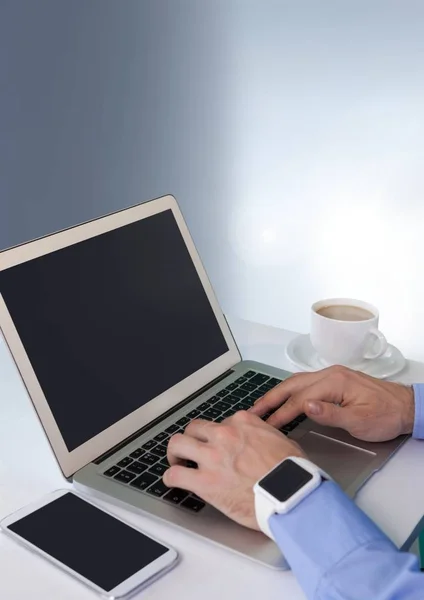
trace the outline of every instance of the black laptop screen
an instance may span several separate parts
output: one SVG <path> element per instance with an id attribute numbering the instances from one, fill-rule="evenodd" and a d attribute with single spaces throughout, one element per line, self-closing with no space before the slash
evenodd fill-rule
<path id="1" fill-rule="evenodd" d="M 171 210 L 166 211 L 8 269 L 0 273 L 0 290 L 69 451 L 73 450 L 163 392 L 228 351 L 227 345 Z"/>

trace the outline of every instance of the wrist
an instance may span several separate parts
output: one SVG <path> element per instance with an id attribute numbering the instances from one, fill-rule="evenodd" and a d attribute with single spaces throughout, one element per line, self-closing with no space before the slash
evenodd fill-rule
<path id="1" fill-rule="evenodd" d="M 401 389 L 403 396 L 403 410 L 401 416 L 401 434 L 410 434 L 413 432 L 415 419 L 415 407 L 414 390 L 411 385 L 398 384 Z"/>
<path id="2" fill-rule="evenodd" d="M 290 512 L 300 503 L 320 486 L 323 480 L 331 478 L 316 465 L 305 458 L 290 456 L 283 460 L 255 484 L 254 488 L 256 517 L 259 527 L 269 538 L 274 539 L 269 526 L 270 517 L 277 514 L 286 514 Z"/>
<path id="3" fill-rule="evenodd" d="M 419 439 L 424 439 L 424 384 L 423 383 L 419 384 L 413 384 L 414 400 L 414 413 L 415 411 L 414 420 L 413 431 L 412 433 L 414 438 Z"/>

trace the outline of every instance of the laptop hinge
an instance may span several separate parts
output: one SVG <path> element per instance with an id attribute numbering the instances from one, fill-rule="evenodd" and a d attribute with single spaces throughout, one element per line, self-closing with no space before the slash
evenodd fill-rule
<path id="1" fill-rule="evenodd" d="M 130 443 L 135 439 L 167 418 L 179 410 L 209 389 L 233 373 L 235 370 L 230 369 L 197 391 L 193 394 L 162 414 L 157 418 L 141 428 L 121 442 L 92 462 L 97 465 L 100 464 L 121 449 Z"/>

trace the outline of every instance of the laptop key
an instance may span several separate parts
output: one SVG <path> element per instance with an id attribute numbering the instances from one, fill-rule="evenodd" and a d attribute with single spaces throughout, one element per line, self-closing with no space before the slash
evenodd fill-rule
<path id="1" fill-rule="evenodd" d="M 233 407 L 232 409 L 231 409 L 227 411 L 222 415 L 224 419 L 225 419 L 233 415 L 237 412 Z"/>
<path id="2" fill-rule="evenodd" d="M 178 425 L 174 424 L 173 424 L 164 430 L 168 433 L 171 434 L 175 433 L 179 429 Z"/>
<path id="3" fill-rule="evenodd" d="M 205 402 L 198 406 L 198 410 L 200 411 L 204 411 L 210 408 L 211 404 L 207 403 L 209 402 Z"/>
<path id="4" fill-rule="evenodd" d="M 131 482 L 136 476 L 135 474 L 125 470 L 122 470 L 121 472 L 114 476 L 114 480 L 115 479 L 122 482 L 127 483 Z"/>
<path id="5" fill-rule="evenodd" d="M 222 401 L 220 401 L 215 404 L 213 408 L 217 410 L 224 411 L 228 410 L 232 407 L 231 406 L 229 403 Z"/>
<path id="6" fill-rule="evenodd" d="M 225 389 L 222 390 L 217 393 L 218 396 L 222 398 L 228 395 L 229 393 L 229 391 Z"/>
<path id="7" fill-rule="evenodd" d="M 247 380 L 247 378 L 242 376 L 243 377 L 239 377 L 233 384 L 229 384 L 232 385 L 236 384 L 241 385 L 243 382 L 244 384 Z M 230 386 L 227 386 L 227 388 L 228 390 Z"/>
<path id="8" fill-rule="evenodd" d="M 249 382 L 247 382 L 241 386 L 241 389 L 245 390 L 249 392 L 250 392 L 254 391 L 257 387 L 256 385 Z"/>
<path id="9" fill-rule="evenodd" d="M 125 467 L 133 462 L 133 459 L 129 457 L 125 457 L 117 463 L 117 466 L 121 467 Z"/>
<path id="10" fill-rule="evenodd" d="M 189 419 L 194 419 L 198 417 L 201 414 L 199 410 L 193 410 L 187 414 L 187 417 L 191 418 Z"/>
<path id="11" fill-rule="evenodd" d="M 156 464 L 150 468 L 148 472 L 158 476 L 161 477 L 162 477 L 165 472 L 167 471 L 168 467 L 160 463 L 158 463 Z"/>
<path id="12" fill-rule="evenodd" d="M 178 425 L 182 427 L 183 426 L 187 425 L 190 421 L 190 419 L 184 416 L 185 417 L 180 418 L 176 423 Z"/>
<path id="13" fill-rule="evenodd" d="M 130 485 L 137 488 L 141 490 L 143 490 L 154 483 L 156 481 L 157 477 L 156 477 L 152 474 L 148 472 L 145 472 L 136 479 L 131 482 Z"/>
<path id="14" fill-rule="evenodd" d="M 147 468 L 147 465 L 143 464 L 138 461 L 135 461 L 130 465 L 126 468 L 130 471 L 136 474 L 140 474 L 144 472 Z"/>
<path id="15" fill-rule="evenodd" d="M 135 459 L 139 458 L 144 452 L 145 451 L 137 447 L 137 449 L 130 453 L 130 456 Z"/>
<path id="16" fill-rule="evenodd" d="M 230 384 L 226 387 L 226 390 L 231 391 L 237 388 L 238 386 L 236 382 L 234 382 Z M 243 378 L 239 378 L 245 380 L 242 383 L 245 381 L 247 381 Z"/>
<path id="17" fill-rule="evenodd" d="M 257 373 L 259 374 L 257 374 L 249 380 L 249 383 L 252 383 L 256 385 L 261 385 L 266 381 L 270 379 L 268 375 Z"/>
<path id="18" fill-rule="evenodd" d="M 257 390 L 259 392 L 263 395 L 264 395 L 273 388 L 269 386 L 265 385 L 261 385 Z"/>
<path id="19" fill-rule="evenodd" d="M 154 448 L 153 448 L 151 452 L 156 455 L 160 457 L 163 457 L 167 455 L 167 449 L 166 447 L 162 445 L 159 445 Z"/>
<path id="20" fill-rule="evenodd" d="M 212 421 L 214 420 L 213 417 L 209 416 L 205 414 L 202 414 L 200 418 L 207 421 Z"/>
<path id="21" fill-rule="evenodd" d="M 299 415 L 296 419 L 298 422 L 300 423 L 307 419 L 307 415 L 303 414 Z"/>
<path id="22" fill-rule="evenodd" d="M 138 460 L 143 463 L 147 465 L 152 465 L 156 463 L 159 459 L 159 457 L 158 456 L 148 452 L 147 452 Z"/>
<path id="23" fill-rule="evenodd" d="M 174 488 L 164 495 L 163 499 L 168 501 L 174 504 L 179 504 L 190 494 L 186 491 L 181 489 L 175 488 Z"/>
<path id="24" fill-rule="evenodd" d="M 214 408 L 211 408 L 209 409 L 203 413 L 202 418 L 210 417 L 210 418 L 214 419 L 221 415 L 221 411 Z"/>
<path id="25" fill-rule="evenodd" d="M 250 409 L 254 404 L 255 402 L 255 400 L 249 397 L 244 399 L 243 400 L 243 404 L 245 404 L 249 406 Z"/>
<path id="26" fill-rule="evenodd" d="M 249 379 L 252 378 L 252 377 L 257 375 L 258 374 L 254 371 L 250 370 L 244 374 L 244 378 L 245 377 Z"/>
<path id="27" fill-rule="evenodd" d="M 159 442 L 160 442 L 167 439 L 169 437 L 167 433 L 166 432 L 162 432 L 160 433 L 154 437 L 154 441 L 155 440 Z"/>
<path id="28" fill-rule="evenodd" d="M 154 440 L 150 440 L 148 441 L 142 445 L 142 448 L 146 450 L 150 450 L 152 448 L 156 445 L 156 442 Z"/>
<path id="29" fill-rule="evenodd" d="M 233 408 L 235 412 L 240 411 L 246 411 L 251 407 L 246 403 L 244 403 L 240 402 L 240 403 L 234 406 Z"/>
<path id="30" fill-rule="evenodd" d="M 215 419 L 213 420 L 217 423 L 221 423 L 224 419 L 225 417 L 222 415 L 221 415 Z"/>
<path id="31" fill-rule="evenodd" d="M 208 399 L 208 403 L 213 404 L 217 403 L 217 402 L 221 401 L 221 398 L 218 396 L 213 396 L 213 397 Z"/>
<path id="32" fill-rule="evenodd" d="M 181 506 L 193 512 L 197 513 L 205 507 L 205 503 L 202 501 L 198 499 L 191 496 L 187 498 L 181 503 Z"/>
<path id="33" fill-rule="evenodd" d="M 232 404 L 235 404 L 239 402 L 240 400 L 240 398 L 236 396 L 230 395 L 232 396 L 228 396 L 225 398 L 225 402 Z"/>
<path id="34" fill-rule="evenodd" d="M 276 378 L 271 378 L 267 383 L 268 385 L 272 385 L 274 387 L 278 385 L 283 380 Z"/>
<path id="35" fill-rule="evenodd" d="M 168 488 L 163 482 L 161 478 L 146 490 L 149 494 L 159 497 L 163 496 L 170 488 Z"/>
<path id="36" fill-rule="evenodd" d="M 167 468 L 171 467 L 170 466 L 170 464 L 166 456 L 165 458 L 163 458 L 160 462 L 160 464 L 164 465 Z"/>
<path id="37" fill-rule="evenodd" d="M 241 398 L 243 398 L 247 396 L 249 392 L 240 388 L 237 388 L 239 389 L 233 391 L 232 394 L 232 396 L 234 396 L 240 399 Z"/>
<path id="38" fill-rule="evenodd" d="M 118 466 L 114 465 L 104 472 L 103 474 L 109 477 L 112 477 L 117 474 L 120 470 L 120 469 Z"/>

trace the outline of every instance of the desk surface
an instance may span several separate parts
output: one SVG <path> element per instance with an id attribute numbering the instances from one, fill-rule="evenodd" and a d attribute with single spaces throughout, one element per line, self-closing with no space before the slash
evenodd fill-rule
<path id="1" fill-rule="evenodd" d="M 294 600 L 304 600 L 304 596 L 291 572 L 273 572 L 175 529 L 144 516 L 113 507 L 112 511 L 123 516 L 131 522 L 175 546 L 182 556 L 181 564 L 172 572 L 135 598 L 184 598 L 188 600 L 224 598 L 256 598 L 259 590 L 262 597 L 268 600 L 287 598 Z M 69 486 L 61 474 L 31 406 L 26 392 L 4 343 L 0 340 L 0 519 L 10 513 L 55 489 Z M 424 513 L 424 479 L 415 477 L 422 465 L 424 447 L 421 442 L 409 440 L 390 462 L 368 482 L 358 495 L 357 503 L 400 546 L 404 545 Z M 82 586 L 41 559 L 25 551 L 4 535 L 0 535 L 0 596 L 9 600 L 42 600 L 53 598 L 64 600 L 92 600 L 95 596 Z M 284 347 L 297 334 L 229 317 L 229 322 L 244 358 L 254 359 L 290 370 L 291 366 L 285 356 Z M 411 362 L 398 379 L 404 382 L 424 382 L 424 364 Z"/>

